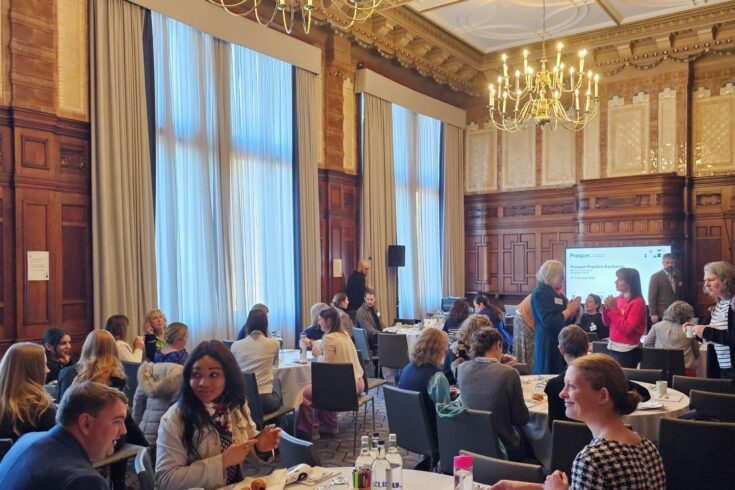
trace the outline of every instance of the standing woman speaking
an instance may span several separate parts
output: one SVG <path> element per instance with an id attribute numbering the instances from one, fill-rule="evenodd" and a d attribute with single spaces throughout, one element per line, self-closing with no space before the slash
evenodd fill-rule
<path id="1" fill-rule="evenodd" d="M 536 276 L 537 284 L 531 296 L 531 307 L 535 323 L 534 346 L 534 359 L 533 374 L 560 374 L 564 368 L 566 364 L 557 347 L 559 333 L 569 319 L 575 316 L 578 311 L 581 299 L 576 297 L 569 302 L 562 292 L 564 277 L 564 267 L 562 263 L 556 260 L 546 260 L 539 269 Z"/>
<path id="2" fill-rule="evenodd" d="M 641 286 L 639 272 L 632 268 L 621 268 L 616 271 L 616 279 L 615 284 L 617 291 L 622 293 L 616 297 L 609 296 L 605 299 L 603 311 L 603 322 L 609 326 L 609 338 L 608 349 L 621 366 L 625 368 L 636 368 L 642 357 L 642 350 L 640 346 L 640 340 L 645 331 L 647 324 L 647 309 L 641 293 Z"/>

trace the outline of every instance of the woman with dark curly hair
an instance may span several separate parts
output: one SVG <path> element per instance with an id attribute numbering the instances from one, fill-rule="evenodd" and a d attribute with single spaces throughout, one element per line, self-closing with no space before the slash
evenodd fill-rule
<path id="1" fill-rule="evenodd" d="M 46 384 L 56 381 L 58 381 L 59 375 L 62 369 L 75 363 L 71 356 L 71 337 L 64 329 L 57 327 L 52 327 L 45 332 L 43 336 L 43 345 L 46 352 L 46 364 L 49 370 L 46 376 Z"/>
<path id="2" fill-rule="evenodd" d="M 159 490 L 199 487 L 213 489 L 241 481 L 245 459 L 250 455 L 250 460 L 256 462 L 272 456 L 272 450 L 279 446 L 280 429 L 269 426 L 258 432 L 250 416 L 245 397 L 244 380 L 233 355 L 222 342 L 214 340 L 201 342 L 192 352 L 184 365 L 183 378 L 179 400 L 162 417 L 157 441 L 156 476 Z"/>
<path id="3" fill-rule="evenodd" d="M 470 310 L 469 303 L 464 299 L 458 299 L 454 301 L 449 313 L 448 317 L 443 326 L 443 331 L 449 333 L 450 330 L 455 330 L 459 329 L 461 325 L 470 314 Z"/>

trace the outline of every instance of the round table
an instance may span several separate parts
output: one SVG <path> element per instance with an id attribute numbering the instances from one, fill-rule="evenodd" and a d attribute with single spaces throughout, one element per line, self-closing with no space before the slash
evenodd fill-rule
<path id="1" fill-rule="evenodd" d="M 534 392 L 543 393 L 546 380 L 555 377 L 554 375 L 529 375 L 521 377 L 524 400 L 529 410 L 530 418 L 529 422 L 523 427 L 523 431 L 533 448 L 537 458 L 546 467 L 550 467 L 551 453 L 551 434 L 548 427 L 548 404 L 546 400 L 542 402 L 534 401 L 531 397 Z M 633 430 L 655 443 L 658 436 L 658 421 L 662 418 L 676 418 L 688 410 L 689 398 L 682 393 L 669 388 L 665 399 L 659 399 L 655 392 L 655 385 L 639 382 L 639 384 L 649 389 L 652 396 L 650 401 L 660 401 L 663 405 L 662 409 L 650 410 L 637 410 L 631 414 L 623 417 L 624 423 L 629 424 Z"/>
<path id="2" fill-rule="evenodd" d="M 403 484 L 403 490 L 453 490 L 453 476 L 404 468 L 402 472 Z M 336 475 L 346 478 L 348 482 L 351 482 L 352 467 L 335 467 L 329 468 L 315 467 L 311 477 L 327 472 L 340 473 Z M 310 485 L 302 483 L 295 483 L 288 486 L 289 490 L 297 490 L 316 489 L 320 487 L 329 489 L 331 478 L 326 480 L 315 485 Z M 243 482 L 220 488 L 219 490 L 239 490 L 247 486 Z M 332 490 L 353 490 L 351 485 L 335 485 Z M 275 482 L 268 481 L 268 488 L 279 489 L 284 488 Z M 475 484 L 474 489 L 483 490 L 490 488 L 487 485 Z M 269 476 L 264 479 L 270 480 Z"/>
<path id="3" fill-rule="evenodd" d="M 300 359 L 300 354 L 299 350 L 286 349 L 281 351 L 282 354 L 280 358 L 278 367 L 275 367 L 273 373 L 274 379 L 280 380 L 283 405 L 290 408 L 297 408 L 303 400 L 303 389 L 311 383 L 311 369 L 310 362 L 303 363 Z M 314 359 L 309 352 L 309 361 L 313 361 Z"/>
<path id="4" fill-rule="evenodd" d="M 420 335 L 422 331 L 417 328 L 405 327 L 398 327 L 394 326 L 392 327 L 388 327 L 383 330 L 384 332 L 407 336 L 406 337 L 409 355 L 413 351 Z"/>

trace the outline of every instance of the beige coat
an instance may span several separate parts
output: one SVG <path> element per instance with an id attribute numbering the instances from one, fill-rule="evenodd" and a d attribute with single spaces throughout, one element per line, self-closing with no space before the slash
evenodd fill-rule
<path id="1" fill-rule="evenodd" d="M 222 462 L 222 453 L 219 435 L 215 429 L 210 427 L 205 430 L 201 437 L 195 433 L 194 438 L 201 459 L 195 460 L 188 455 L 183 438 L 184 426 L 177 401 L 162 417 L 159 429 L 156 454 L 156 480 L 159 490 L 178 490 L 192 488 L 216 489 L 225 485 L 225 469 Z M 246 404 L 242 411 L 232 411 L 233 443 L 241 443 L 254 438 L 258 433 L 255 424 L 250 417 Z M 252 462 L 261 462 L 253 449 L 247 459 Z M 244 461 L 240 466 L 244 474 Z"/>

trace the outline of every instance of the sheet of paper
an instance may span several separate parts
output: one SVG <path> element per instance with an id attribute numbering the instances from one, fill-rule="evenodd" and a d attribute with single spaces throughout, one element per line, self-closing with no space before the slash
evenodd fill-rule
<path id="1" fill-rule="evenodd" d="M 27 261 L 28 281 L 49 281 L 49 251 L 27 251 Z"/>

